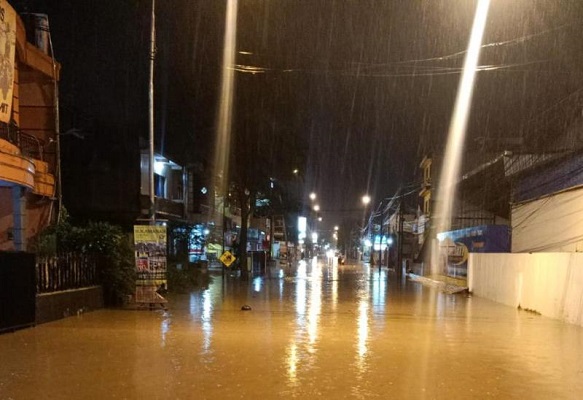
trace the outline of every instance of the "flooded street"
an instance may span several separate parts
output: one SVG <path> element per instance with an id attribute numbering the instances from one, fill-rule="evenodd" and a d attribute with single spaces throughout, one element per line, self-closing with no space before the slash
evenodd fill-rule
<path id="1" fill-rule="evenodd" d="M 373 398 L 396 399 L 579 399 L 583 390 L 583 329 L 482 299 L 461 294 L 449 295 L 407 280 L 398 281 L 394 274 L 364 265 L 337 265 L 320 261 L 270 271 L 269 277 L 259 277 L 244 281 L 229 276 L 223 281 L 220 272 L 214 274 L 208 288 L 188 294 L 169 295 L 169 311 L 100 310 L 0 336 L 0 399 L 276 399 L 281 398 L 364 399 Z M 252 311 L 241 311 L 243 305 L 251 305 Z"/>

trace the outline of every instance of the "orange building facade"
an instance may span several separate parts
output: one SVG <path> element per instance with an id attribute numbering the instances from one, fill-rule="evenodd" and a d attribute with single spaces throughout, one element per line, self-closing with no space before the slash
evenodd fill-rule
<path id="1" fill-rule="evenodd" d="M 27 30 L 21 16 L 17 15 L 8 2 L 0 0 L 0 250 L 30 251 L 32 239 L 55 219 L 58 206 L 57 184 L 59 151 L 58 147 L 57 86 L 60 68 L 51 55 L 47 21 L 36 15 L 26 15 L 27 21 L 33 21 L 32 33 L 35 43 L 27 41 Z"/>

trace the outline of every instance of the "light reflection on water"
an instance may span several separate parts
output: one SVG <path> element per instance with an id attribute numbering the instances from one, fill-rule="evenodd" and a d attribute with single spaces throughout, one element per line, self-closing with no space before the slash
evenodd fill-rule
<path id="1" fill-rule="evenodd" d="M 372 283 L 373 284 L 373 288 L 372 292 L 373 296 L 373 304 L 375 308 L 375 313 L 381 313 L 385 311 L 385 307 L 387 287 L 386 286 L 388 278 L 386 274 L 386 270 L 381 270 L 380 273 L 375 274 L 375 278 Z"/>
<path id="2" fill-rule="evenodd" d="M 170 318 L 164 318 L 161 322 L 161 328 L 160 326 L 161 334 L 161 346 L 165 348 L 166 342 L 166 337 L 170 330 Z"/>
<path id="3" fill-rule="evenodd" d="M 213 319 L 213 294 L 217 294 L 217 284 L 211 286 L 200 294 L 198 293 L 191 293 L 189 297 L 189 313 L 194 319 L 200 321 L 200 328 L 202 333 L 201 352 L 203 354 L 208 354 L 212 352 Z"/>
<path id="4" fill-rule="evenodd" d="M 322 267 L 320 264 L 311 259 L 310 266 L 310 272 L 308 275 L 307 264 L 303 261 L 299 262 L 297 271 L 296 288 L 296 295 L 295 299 L 296 305 L 295 328 L 294 332 L 290 339 L 288 349 L 286 353 L 288 369 L 288 384 L 292 387 L 297 384 L 297 372 L 299 368 L 304 372 L 312 368 L 316 363 L 320 324 L 320 317 L 322 306 L 322 282 L 323 278 Z"/>
<path id="5" fill-rule="evenodd" d="M 338 288 L 339 282 L 338 265 L 339 264 L 335 263 L 332 267 L 332 292 L 331 305 L 332 311 L 335 311 L 337 307 L 338 301 Z"/>
<path id="6" fill-rule="evenodd" d="M 288 370 L 287 368 L 288 376 L 288 381 L 290 386 L 294 387 L 297 383 L 297 368 L 298 362 L 297 349 L 297 345 L 293 339 L 290 343 L 287 353 L 287 360 Z"/>
<path id="7" fill-rule="evenodd" d="M 279 282 L 278 286 L 279 290 L 279 301 L 282 302 L 283 300 L 284 289 L 285 275 L 283 269 L 280 269 L 279 272 Z"/>
<path id="8" fill-rule="evenodd" d="M 392 273 L 359 265 L 315 265 L 311 261 L 286 269 L 282 280 L 274 268 L 273 274 L 247 281 L 232 277 L 213 276 L 208 287 L 188 294 L 170 297 L 169 313 L 104 310 L 14 333 L 0 336 L 0 387 L 5 398 L 44 398 L 42 393 L 54 393 L 56 398 L 111 398 L 112 392 L 119 398 L 141 398 L 155 392 L 160 399 L 197 398 L 418 398 L 522 398 L 537 399 L 564 398 L 583 389 L 577 371 L 583 370 L 583 330 L 480 299 L 449 295 L 408 282 L 397 281 Z M 111 393 L 103 393 L 93 378 L 97 373 L 107 379 Z M 74 396 L 63 393 L 67 380 L 82 382 Z M 38 383 L 32 392 L 28 383 L 32 378 Z M 252 305 L 252 311 L 241 311 L 242 304 Z M 88 369 L 88 377 L 82 377 L 80 365 Z M 59 373 L 48 373 L 57 367 Z"/>
<path id="9" fill-rule="evenodd" d="M 319 318 L 321 310 L 322 290 L 322 275 L 320 266 L 317 263 L 313 265 L 312 276 L 310 283 L 310 297 L 308 313 L 308 323 L 309 345 L 309 349 L 310 353 L 314 353 L 318 336 Z"/>
<path id="10" fill-rule="evenodd" d="M 202 353 L 208 353 L 211 348 L 211 342 L 213 330 L 212 315 L 212 308 L 211 293 L 209 288 L 208 290 L 204 291 L 202 298 L 203 298 L 203 312 L 201 318 L 202 324 L 203 340 Z"/>
<path id="11" fill-rule="evenodd" d="M 256 292 L 260 292 L 261 290 L 262 285 L 263 281 L 263 278 L 259 276 L 258 276 L 253 279 L 253 290 Z"/>
<path id="12" fill-rule="evenodd" d="M 358 320 L 357 324 L 358 328 L 356 352 L 356 363 L 359 376 L 366 374 L 366 357 L 368 349 L 367 345 L 369 336 L 369 300 L 367 296 L 362 296 L 360 300 L 359 307 Z"/>

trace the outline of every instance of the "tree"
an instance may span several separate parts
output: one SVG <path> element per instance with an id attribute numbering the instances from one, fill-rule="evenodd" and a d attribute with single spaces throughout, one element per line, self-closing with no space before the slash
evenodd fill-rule
<path id="1" fill-rule="evenodd" d="M 287 127 L 279 125 L 275 122 L 282 119 L 274 116 L 276 109 L 270 99 L 261 96 L 261 90 L 255 91 L 247 90 L 237 97 L 236 117 L 233 124 L 231 149 L 229 163 L 229 173 L 230 189 L 241 209 L 241 227 L 238 252 L 241 256 L 241 266 L 244 275 L 247 270 L 246 250 L 247 238 L 247 230 L 249 225 L 250 217 L 255 214 L 257 206 L 257 200 L 261 198 L 269 198 L 272 205 L 275 201 L 271 185 L 272 179 L 281 180 L 293 180 L 293 169 L 303 165 L 305 152 L 298 136 Z"/>

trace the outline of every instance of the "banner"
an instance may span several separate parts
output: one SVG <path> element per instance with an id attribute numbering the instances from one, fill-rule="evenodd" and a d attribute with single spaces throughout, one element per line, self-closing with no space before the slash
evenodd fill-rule
<path id="1" fill-rule="evenodd" d="M 163 284 L 166 285 L 167 259 L 166 260 L 167 237 L 166 228 L 162 226 L 134 225 L 134 236 L 136 269 L 137 275 L 136 286 L 153 286 L 158 287 Z"/>
<path id="2" fill-rule="evenodd" d="M 0 0 L 0 121 L 9 123 L 11 118 L 13 91 L 14 75 L 15 53 L 16 31 L 16 14 L 13 8 L 4 0 Z"/>
<path id="3" fill-rule="evenodd" d="M 465 278 L 467 275 L 467 262 L 469 253 L 497 253 L 510 252 L 510 230 L 508 226 L 504 225 L 482 225 L 453 231 L 438 233 L 440 264 L 443 272 L 448 276 Z"/>

